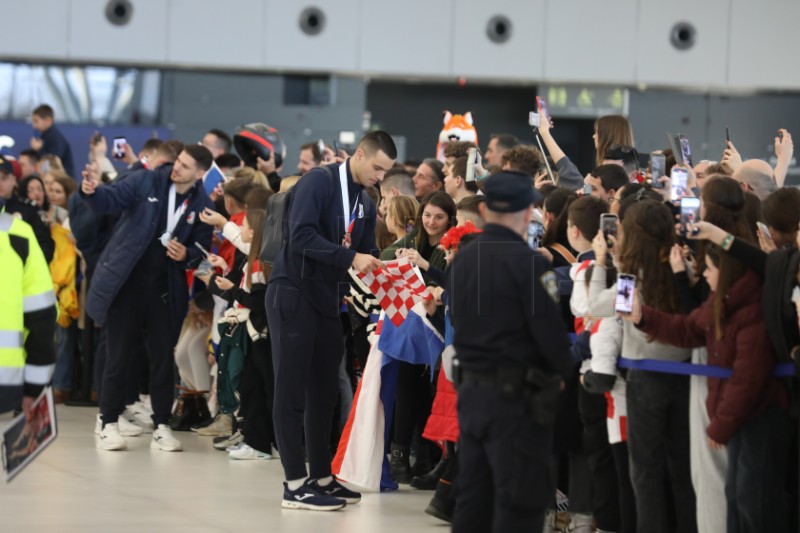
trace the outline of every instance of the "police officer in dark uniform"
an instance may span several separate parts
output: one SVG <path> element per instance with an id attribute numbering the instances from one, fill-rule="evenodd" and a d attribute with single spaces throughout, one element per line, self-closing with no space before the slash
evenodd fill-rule
<path id="1" fill-rule="evenodd" d="M 454 376 L 458 392 L 458 416 L 460 428 L 459 458 L 460 476 L 457 487 L 457 501 L 453 532 L 537 532 L 542 531 L 546 509 L 555 491 L 550 469 L 552 429 L 558 394 L 573 365 L 569 352 L 570 344 L 560 313 L 556 279 L 543 257 L 535 255 L 525 240 L 535 194 L 529 177 L 517 172 L 500 172 L 487 179 L 484 190 L 487 202 L 481 205 L 481 214 L 487 223 L 483 232 L 456 255 L 448 277 L 455 350 L 457 355 Z"/>

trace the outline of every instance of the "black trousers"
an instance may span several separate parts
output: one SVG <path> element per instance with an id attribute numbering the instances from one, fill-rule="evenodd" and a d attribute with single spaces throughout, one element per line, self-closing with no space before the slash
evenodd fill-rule
<path id="1" fill-rule="evenodd" d="M 729 533 L 768 532 L 788 532 L 789 513 L 785 491 L 790 437 L 790 425 L 788 416 L 780 406 L 773 405 L 764 413 L 755 419 L 744 424 L 728 442 L 728 469 L 725 488 L 727 503 L 727 525 Z"/>
<path id="2" fill-rule="evenodd" d="M 272 349 L 275 384 L 273 419 L 278 447 L 287 480 L 301 479 L 308 475 L 312 478 L 323 478 L 331 475 L 331 459 L 330 442 L 332 419 L 338 396 L 338 371 L 342 356 L 342 328 L 340 318 L 323 316 L 312 306 L 307 298 L 299 289 L 287 284 L 270 283 L 266 293 L 266 308 Z M 310 471 L 307 472 L 303 452 L 303 430 Z"/>
<path id="3" fill-rule="evenodd" d="M 139 341 L 143 336 L 149 361 L 150 375 L 149 381 L 154 425 L 169 423 L 174 392 L 174 359 L 173 352 L 177 334 L 166 290 L 145 289 L 127 282 L 122 288 L 110 308 L 105 327 L 107 352 L 100 401 L 103 424 L 115 423 L 125 408 L 131 379 L 139 383 L 140 375 L 131 373 L 131 369 L 141 367 L 136 365 L 135 358 L 146 357 L 141 351 Z"/>
<path id="4" fill-rule="evenodd" d="M 626 442 L 611 444 L 611 448 L 617 473 L 617 481 L 620 512 L 620 528 L 617 530 L 621 533 L 634 533 L 637 531 L 636 526 L 636 502 L 633 489 L 630 478 L 629 460 L 628 447 Z"/>
<path id="5" fill-rule="evenodd" d="M 636 498 L 637 530 L 642 532 L 667 533 L 674 530 L 689 533 L 697 532 L 696 511 L 696 500 L 690 474 L 689 441 L 689 377 L 638 370 L 629 370 L 626 393 L 628 416 L 628 448 L 630 459 L 631 479 Z M 674 515 L 677 527 L 671 528 L 670 523 Z"/>
<path id="6" fill-rule="evenodd" d="M 272 364 L 271 349 L 269 340 L 265 338 L 251 343 L 245 358 L 239 390 L 241 399 L 239 413 L 244 418 L 243 431 L 245 443 L 257 450 L 267 453 L 271 453 L 271 446 L 275 441 L 275 434 L 272 419 L 274 388 L 274 373 Z"/>
<path id="7" fill-rule="evenodd" d="M 468 382 L 460 386 L 458 392 L 458 413 L 460 432 L 458 455 L 459 465 L 457 485 L 457 502 L 452 532 L 456 533 L 475 532 L 526 533 L 543 531 L 545 513 L 555 488 L 551 473 L 552 431 L 533 422 L 528 414 L 524 399 L 504 399 L 496 388 Z"/>
<path id="8" fill-rule="evenodd" d="M 433 399 L 431 392 L 431 378 L 426 365 L 417 365 L 404 362 L 399 362 L 394 417 L 394 428 L 393 443 L 402 446 L 410 446 L 416 426 L 423 429 L 431 411 Z"/>
<path id="9" fill-rule="evenodd" d="M 579 408 L 583 425 L 583 448 L 586 456 L 591 478 L 591 512 L 597 520 L 597 528 L 608 531 L 617 531 L 620 526 L 620 509 L 618 495 L 617 473 L 608 437 L 607 422 L 607 402 L 604 395 L 590 393 L 581 386 L 578 392 Z"/>

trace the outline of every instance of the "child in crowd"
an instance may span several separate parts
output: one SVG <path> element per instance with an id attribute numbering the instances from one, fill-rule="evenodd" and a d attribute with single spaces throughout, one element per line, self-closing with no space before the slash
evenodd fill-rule
<path id="1" fill-rule="evenodd" d="M 263 303 L 266 290 L 266 279 L 259 262 L 263 224 L 266 214 L 265 210 L 248 208 L 241 228 L 241 241 L 251 245 L 238 287 L 229 279 L 214 274 L 202 277 L 212 293 L 223 298 L 234 306 L 227 310 L 220 322 L 220 330 L 230 337 L 236 335 L 242 340 L 244 357 L 239 390 L 241 397 L 239 411 L 244 420 L 243 429 L 244 441 L 236 448 L 229 451 L 231 459 L 269 459 L 275 440 L 271 414 L 274 384 L 270 346 L 267 337 L 266 312 Z M 208 259 L 212 265 L 225 271 L 228 266 L 220 256 L 211 254 Z"/>

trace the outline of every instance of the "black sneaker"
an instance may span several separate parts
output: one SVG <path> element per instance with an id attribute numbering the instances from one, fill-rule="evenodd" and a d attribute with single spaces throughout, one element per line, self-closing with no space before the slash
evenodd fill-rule
<path id="1" fill-rule="evenodd" d="M 331 496 L 323 492 L 315 485 L 312 485 L 308 480 L 298 489 L 293 491 L 288 488 L 288 484 L 284 481 L 284 494 L 281 506 L 286 509 L 301 509 L 319 511 L 335 511 L 343 508 L 348 504 L 345 500 Z"/>
<path id="2" fill-rule="evenodd" d="M 342 485 L 334 478 L 332 482 L 324 487 L 319 484 L 319 480 L 312 480 L 309 484 L 320 492 L 339 499 L 345 500 L 349 504 L 354 504 L 360 502 L 361 498 L 361 494 L 351 490 Z"/>

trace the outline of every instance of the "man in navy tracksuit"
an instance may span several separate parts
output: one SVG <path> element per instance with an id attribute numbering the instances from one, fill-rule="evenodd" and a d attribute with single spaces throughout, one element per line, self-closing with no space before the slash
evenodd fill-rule
<path id="1" fill-rule="evenodd" d="M 380 130 L 363 136 L 353 156 L 340 165 L 330 165 L 312 170 L 304 176 L 293 189 L 288 212 L 289 239 L 274 262 L 266 295 L 266 305 L 275 372 L 274 421 L 277 442 L 286 479 L 282 508 L 335 510 L 360 500 L 360 495 L 342 486 L 331 477 L 330 435 L 332 418 L 338 392 L 338 370 L 342 357 L 340 310 L 342 301 L 349 287 L 348 268 L 367 273 L 383 265 L 376 257 L 375 240 L 376 207 L 363 189 L 379 183 L 396 158 L 396 148 L 390 136 Z M 303 452 L 303 431 L 310 468 L 307 473 Z"/>
<path id="2" fill-rule="evenodd" d="M 154 430 L 151 448 L 176 452 L 183 448 L 171 433 L 169 422 L 174 390 L 174 365 L 172 353 L 188 306 L 188 289 L 186 270 L 194 269 L 204 257 L 194 243 L 210 248 L 212 228 L 199 220 L 199 213 L 213 206 L 202 185 L 202 178 L 212 163 L 211 153 L 200 145 L 186 145 L 174 165 L 162 165 L 154 170 L 142 170 L 110 185 L 98 187 L 97 169 L 84 173 L 80 196 L 97 213 L 123 213 L 109 242 L 98 261 L 87 299 L 87 312 L 97 323 L 106 325 L 107 341 L 107 358 L 101 391 L 100 405 L 103 427 L 95 442 L 98 448 L 108 450 L 126 449 L 127 444 L 119 433 L 117 420 L 125 408 L 126 380 L 139 378 L 128 374 L 132 359 L 142 354 L 135 349 L 140 346 L 139 340 L 143 335 L 150 358 L 150 385 Z"/>

